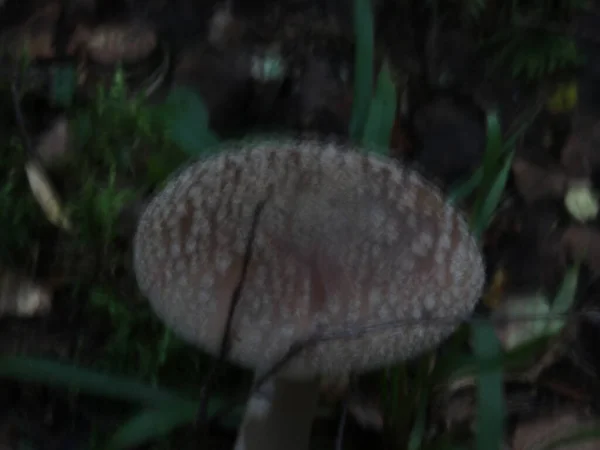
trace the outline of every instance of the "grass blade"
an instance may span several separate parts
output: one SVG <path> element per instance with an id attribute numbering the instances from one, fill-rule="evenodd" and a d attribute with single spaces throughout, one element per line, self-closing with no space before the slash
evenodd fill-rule
<path id="1" fill-rule="evenodd" d="M 387 154 L 389 149 L 393 125 L 395 120 L 397 103 L 396 90 L 387 61 L 382 66 L 378 78 L 375 94 L 371 100 L 369 112 L 362 139 L 362 143 L 367 147 L 373 147 L 378 153 Z"/>
<path id="2" fill-rule="evenodd" d="M 370 0 L 354 0 L 354 27 L 356 39 L 355 58 L 353 108 L 349 131 L 351 139 L 358 142 L 363 135 L 364 126 L 368 115 L 373 89 L 374 32 L 373 15 Z"/>
<path id="3" fill-rule="evenodd" d="M 579 270 L 579 265 L 576 264 L 570 267 L 567 271 L 552 304 L 552 309 L 551 311 L 553 315 L 565 314 L 570 310 L 574 302 L 578 284 Z"/>
<path id="4" fill-rule="evenodd" d="M 574 303 L 579 279 L 579 265 L 575 264 L 569 268 L 564 276 L 563 280 L 555 297 L 552 302 L 550 313 L 553 316 L 558 316 L 567 313 L 572 307 Z M 546 328 L 546 332 L 550 334 L 558 333 L 563 327 L 565 323 L 566 319 L 551 319 L 547 321 Z"/>
<path id="5" fill-rule="evenodd" d="M 505 150 L 502 144 L 502 134 L 498 114 L 494 112 L 487 115 L 487 122 L 486 145 L 483 162 L 481 179 L 478 186 L 478 191 L 473 209 L 472 227 L 476 232 L 478 237 L 485 228 L 497 204 L 497 202 L 490 202 L 490 193 L 493 188 L 500 189 L 497 193 L 498 194 L 498 201 L 504 188 L 505 182 L 499 183 L 498 166 L 501 162 L 501 157 Z M 510 164 L 508 164 L 506 178 L 510 172 Z"/>
<path id="6" fill-rule="evenodd" d="M 501 126 L 497 112 L 492 112 L 487 115 L 487 134 L 485 156 L 483 167 L 484 175 L 486 178 L 493 174 L 495 170 L 496 163 L 502 154 L 503 153 L 502 136 Z"/>
<path id="7" fill-rule="evenodd" d="M 501 450 L 503 441 L 504 431 L 505 407 L 504 403 L 502 370 L 500 368 L 489 370 L 480 370 L 478 375 L 477 390 L 476 444 L 476 450 Z M 472 326 L 474 355 L 479 359 L 495 358 L 501 355 L 501 347 L 491 322 Z"/>
<path id="8" fill-rule="evenodd" d="M 457 186 L 451 188 L 448 198 L 450 202 L 455 204 L 463 200 L 471 195 L 477 188 L 481 183 L 482 178 L 483 180 L 483 170 L 480 166 L 471 177 L 467 180 L 458 184 Z"/>
<path id="9" fill-rule="evenodd" d="M 457 203 L 469 197 L 477 188 L 482 183 L 483 177 L 483 166 L 480 166 L 470 178 L 465 181 L 460 182 L 450 188 L 449 201 Z M 519 126 L 512 132 L 503 144 L 503 152 L 499 152 L 498 157 L 502 157 L 502 153 L 507 152 L 514 148 L 517 142 L 524 134 L 540 111 L 540 107 L 538 106 L 527 112 L 523 116 L 518 119 Z M 494 120 L 488 120 L 488 128 L 492 123 L 492 129 L 496 127 L 494 125 Z M 494 135 L 493 140 L 497 139 Z M 488 136 L 490 132 L 488 129 Z"/>
<path id="10" fill-rule="evenodd" d="M 474 175 L 465 182 L 456 187 L 451 189 L 450 200 L 454 202 L 460 201 L 468 196 L 477 189 L 479 190 L 474 206 L 474 212 L 480 211 L 483 204 L 487 196 L 487 191 L 492 183 L 491 178 L 495 176 L 495 171 L 503 152 L 502 137 L 501 127 L 497 113 L 493 112 L 487 115 L 486 140 L 486 147 L 484 153 L 484 158 L 482 166 L 478 168 Z"/>
<path id="11" fill-rule="evenodd" d="M 475 217 L 473 221 L 472 227 L 476 236 L 480 237 L 489 224 L 493 216 L 494 212 L 499 204 L 507 182 L 510 172 L 514 155 L 514 151 L 511 151 L 507 156 L 501 169 L 497 174 L 489 190 L 486 195 L 482 205 L 474 210 Z"/>
<path id="12" fill-rule="evenodd" d="M 55 387 L 70 389 L 76 389 L 87 394 L 123 401 L 157 406 L 162 405 L 170 405 L 174 408 L 197 406 L 197 401 L 187 399 L 184 395 L 149 386 L 128 378 L 98 373 L 91 370 L 41 359 L 21 357 L 1 357 L 0 362 L 0 378 L 13 379 L 22 382 L 33 382 Z"/>

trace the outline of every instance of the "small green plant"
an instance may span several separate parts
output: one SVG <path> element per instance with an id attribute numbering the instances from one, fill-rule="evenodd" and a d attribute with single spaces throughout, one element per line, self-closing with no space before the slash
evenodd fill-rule
<path id="1" fill-rule="evenodd" d="M 490 69 L 494 70 L 509 65 L 513 77 L 523 77 L 529 80 L 537 80 L 562 70 L 569 70 L 578 67 L 583 61 L 573 38 L 542 31 L 535 31 L 523 30 L 514 32 L 512 36 L 506 40 L 500 40 L 497 51 Z"/>
<path id="2" fill-rule="evenodd" d="M 566 29 L 569 20 L 575 13 L 585 7 L 585 2 L 578 0 L 547 1 L 543 0 L 516 0 L 505 5 L 498 14 L 499 20 L 498 26 L 502 31 L 497 31 L 488 39 L 484 39 L 483 48 L 493 52 L 489 67 L 490 74 L 504 68 L 514 77 L 523 78 L 530 81 L 535 81 L 560 71 L 576 69 L 583 61 L 573 37 L 558 33 L 556 27 Z"/>
<path id="3" fill-rule="evenodd" d="M 0 187 L 0 233 L 2 237 L 0 247 L 0 263 L 5 265 L 32 268 L 36 246 L 40 235 L 52 229 L 52 225 L 46 220 L 42 211 L 31 193 L 24 168 L 24 164 L 26 160 L 24 151 L 17 139 L 12 139 L 0 152 L 4 156 L 0 162 L 0 177 L 3 181 Z"/>
<path id="4" fill-rule="evenodd" d="M 171 346 L 176 344 L 169 331 L 156 320 L 150 308 L 125 302 L 109 291 L 96 287 L 90 294 L 90 309 L 97 314 L 106 314 L 112 330 L 108 337 L 104 347 L 105 357 L 97 362 L 96 368 L 126 375 L 134 375 L 137 379 L 146 381 L 155 386 L 159 380 L 159 371 L 166 361 Z"/>

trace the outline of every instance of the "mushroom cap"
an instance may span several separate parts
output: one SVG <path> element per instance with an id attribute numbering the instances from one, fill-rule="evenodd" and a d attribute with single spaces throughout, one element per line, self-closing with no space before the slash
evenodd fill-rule
<path id="1" fill-rule="evenodd" d="M 441 192 L 418 173 L 388 158 L 360 153 L 355 148 L 313 140 L 288 140 L 228 144 L 220 154 L 191 164 L 173 177 L 142 213 L 134 241 L 134 267 L 140 289 L 164 323 L 185 340 L 210 353 L 218 354 L 234 290 L 240 280 L 248 238 L 259 204 L 265 204 L 258 218 L 245 281 L 233 316 L 227 360 L 261 373 L 279 361 L 295 343 L 315 336 L 343 334 L 337 339 L 328 339 L 306 348 L 284 366 L 278 374 L 291 378 L 304 378 L 320 374 L 333 376 L 372 369 L 410 358 L 441 343 L 471 311 L 481 294 L 485 279 L 483 258 L 463 216 L 443 198 Z M 349 339 L 348 331 L 365 331 Z"/>

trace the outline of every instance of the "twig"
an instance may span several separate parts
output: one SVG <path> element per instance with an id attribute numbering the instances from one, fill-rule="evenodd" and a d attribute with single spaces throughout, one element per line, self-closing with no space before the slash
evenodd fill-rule
<path id="1" fill-rule="evenodd" d="M 259 219 L 264 207 L 270 196 L 270 193 L 266 199 L 259 203 L 255 210 L 246 245 L 240 278 L 233 292 L 224 331 L 222 338 L 219 354 L 205 378 L 200 394 L 199 407 L 197 419 L 197 424 L 207 424 L 208 404 L 208 398 L 209 390 L 216 375 L 219 367 L 226 357 L 229 351 L 231 343 L 231 328 L 235 311 L 241 297 L 242 290 L 246 279 L 249 265 L 252 258 L 254 241 Z"/>
<path id="2" fill-rule="evenodd" d="M 405 332 L 406 326 L 421 326 L 425 323 L 436 324 L 454 324 L 458 322 L 471 323 L 495 323 L 499 324 L 517 321 L 527 322 L 541 320 L 559 320 L 571 317 L 583 318 L 587 316 L 588 312 L 583 311 L 576 313 L 541 314 L 531 314 L 507 317 L 488 317 L 481 315 L 474 315 L 469 318 L 458 316 L 451 318 L 436 318 L 424 320 L 409 319 L 403 320 L 396 320 L 370 326 L 359 328 L 347 326 L 340 330 L 317 333 L 310 337 L 294 343 L 285 354 L 267 370 L 264 374 L 257 378 L 250 391 L 250 396 L 258 391 L 265 382 L 285 366 L 290 360 L 298 355 L 304 350 L 320 343 L 335 340 L 348 340 L 360 338 L 367 334 L 374 332 L 379 332 L 396 328 L 401 332 Z M 210 422 L 215 423 L 219 422 L 229 415 L 235 407 L 246 399 L 248 394 L 244 394 L 244 398 L 237 396 L 222 407 L 220 411 L 211 416 Z"/>

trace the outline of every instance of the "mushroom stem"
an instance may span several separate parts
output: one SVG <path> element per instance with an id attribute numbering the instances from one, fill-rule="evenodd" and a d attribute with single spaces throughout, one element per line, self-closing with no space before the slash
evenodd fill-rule
<path id="1" fill-rule="evenodd" d="M 317 379 L 304 380 L 300 381 L 272 377 L 257 391 L 252 394 L 248 402 L 244 418 L 238 433 L 235 450 L 308 450 L 313 420 L 317 409 L 319 393 L 319 383 Z"/>

